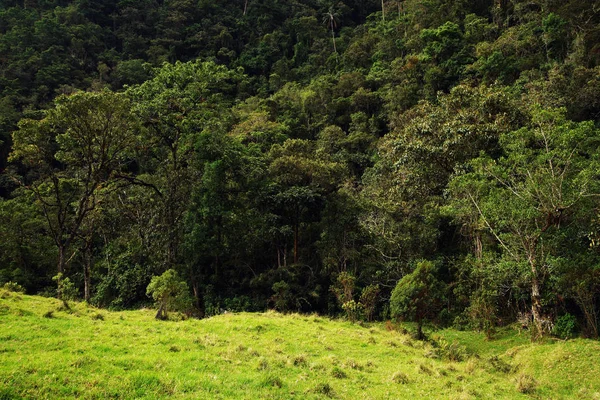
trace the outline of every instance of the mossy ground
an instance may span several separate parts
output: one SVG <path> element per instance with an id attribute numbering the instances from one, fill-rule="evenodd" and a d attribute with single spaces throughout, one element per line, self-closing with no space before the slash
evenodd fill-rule
<path id="1" fill-rule="evenodd" d="M 204 320 L 156 321 L 152 310 L 109 312 L 74 302 L 67 311 L 58 300 L 0 291 L 0 399 L 21 398 L 98 398 L 283 399 L 339 398 L 348 399 L 457 398 L 565 398 L 600 399 L 600 342 L 586 340 L 531 344 L 528 337 L 515 331 L 503 331 L 495 341 L 487 341 L 479 333 L 444 330 L 431 335 L 440 345 L 415 341 L 409 336 L 386 328 L 385 324 L 360 325 L 309 315 L 284 315 L 270 312 L 259 314 L 226 314 Z"/>

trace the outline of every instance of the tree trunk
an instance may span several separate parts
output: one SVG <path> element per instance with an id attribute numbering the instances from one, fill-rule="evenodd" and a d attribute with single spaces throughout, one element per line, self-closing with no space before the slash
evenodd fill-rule
<path id="1" fill-rule="evenodd" d="M 417 339 L 419 340 L 423 340 L 425 337 L 422 328 L 422 321 L 420 320 L 418 321 L 417 322 Z"/>
<path id="2" fill-rule="evenodd" d="M 91 260 L 86 260 L 86 262 L 84 268 L 84 300 L 88 303 L 90 302 L 91 294 L 90 296 L 91 278 Z"/>
<path id="3" fill-rule="evenodd" d="M 161 320 L 165 320 L 166 318 L 166 313 L 164 309 L 164 304 L 165 303 L 161 302 L 157 313 L 155 317 L 157 319 Z"/>
<path id="4" fill-rule="evenodd" d="M 93 247 L 92 236 L 85 240 L 84 255 L 84 298 L 87 303 L 89 303 L 91 298 L 91 272 L 93 265 L 93 253 L 92 251 Z"/>
<path id="5" fill-rule="evenodd" d="M 59 244 L 58 247 L 58 257 L 57 268 L 57 272 L 61 274 L 64 274 L 65 268 L 65 252 L 66 250 L 63 244 Z"/>
<path id="6" fill-rule="evenodd" d="M 533 263 L 531 267 L 532 271 L 531 291 L 532 303 L 531 308 L 535 332 L 534 333 L 534 337 L 538 337 L 543 335 L 542 318 L 542 310 L 540 288 L 540 283 L 537 274 L 537 270 Z"/>
<path id="7" fill-rule="evenodd" d="M 247 12 L 248 0 L 245 0 L 244 8 L 243 13 L 244 17 L 245 16 Z"/>
<path id="8" fill-rule="evenodd" d="M 336 58 L 336 63 L 338 59 L 337 47 L 336 46 L 335 35 L 334 30 L 332 25 L 332 38 L 334 51 Z"/>
<path id="9" fill-rule="evenodd" d="M 298 235 L 299 227 L 298 228 L 299 223 L 297 221 L 294 226 L 294 264 L 297 264 L 299 259 L 298 254 L 298 244 L 299 238 L 298 240 L 299 233 Z"/>
<path id="10" fill-rule="evenodd" d="M 385 7 L 384 0 L 381 0 L 382 16 L 382 21 L 385 21 Z"/>
<path id="11" fill-rule="evenodd" d="M 58 275 L 56 283 L 57 285 L 57 298 L 65 303 L 64 297 L 61 288 L 62 286 L 61 281 L 64 274 L 65 268 L 65 247 L 61 242 L 58 246 L 58 254 L 57 271 Z"/>
<path id="12" fill-rule="evenodd" d="M 195 304 L 198 311 L 198 315 L 200 319 L 201 318 L 204 317 L 205 313 L 202 304 L 200 295 L 200 291 L 198 283 L 193 277 L 192 280 L 192 286 L 195 300 Z"/>

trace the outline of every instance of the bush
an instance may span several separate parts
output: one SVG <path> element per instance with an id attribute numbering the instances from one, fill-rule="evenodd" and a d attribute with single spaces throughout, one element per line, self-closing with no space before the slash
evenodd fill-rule
<path id="1" fill-rule="evenodd" d="M 360 304 L 355 302 L 353 298 L 353 293 L 355 288 L 356 278 L 351 274 L 347 272 L 341 272 L 337 277 L 336 283 L 330 289 L 336 297 L 338 303 L 346 313 L 349 320 L 353 322 L 357 320 L 359 311 Z"/>
<path id="2" fill-rule="evenodd" d="M 293 301 L 293 294 L 292 296 L 290 285 L 286 282 L 282 280 L 273 284 L 272 289 L 275 293 L 270 299 L 270 301 L 273 305 L 275 309 L 280 312 L 287 312 L 291 309 L 291 305 Z"/>
<path id="3" fill-rule="evenodd" d="M 434 276 L 435 268 L 432 262 L 428 261 L 420 261 L 413 272 L 403 277 L 398 283 L 392 293 L 390 301 L 391 312 L 393 317 L 414 320 L 417 324 L 417 339 L 424 339 L 422 328 L 423 322 L 435 316 L 441 305 L 444 295 L 444 285 Z"/>
<path id="4" fill-rule="evenodd" d="M 77 297 L 78 292 L 74 285 L 68 277 L 64 277 L 63 273 L 59 273 L 51 279 L 57 283 L 57 292 L 58 298 L 64 302 L 65 306 L 69 307 L 66 301 L 73 300 Z"/>
<path id="5" fill-rule="evenodd" d="M 224 303 L 225 309 L 230 312 L 245 312 L 254 311 L 252 301 L 248 296 L 242 296 L 238 296 L 231 298 L 225 298 Z"/>
<path id="6" fill-rule="evenodd" d="M 472 297 L 468 311 L 470 318 L 479 331 L 483 331 L 485 334 L 488 340 L 492 339 L 496 330 L 497 310 L 496 301 L 497 294 L 493 291 L 478 290 Z"/>
<path id="7" fill-rule="evenodd" d="M 562 339 L 570 339 L 574 337 L 577 330 L 577 322 L 576 317 L 568 313 L 557 318 L 557 319 L 552 330 L 553 335 Z"/>
<path id="8" fill-rule="evenodd" d="M 6 282 L 3 286 L 3 289 L 13 292 L 18 293 L 25 293 L 25 289 L 20 285 L 18 283 L 12 282 L 8 281 L 10 282 Z"/>
<path id="9" fill-rule="evenodd" d="M 156 302 L 158 309 L 156 316 L 157 319 L 167 319 L 167 311 L 188 311 L 191 307 L 192 303 L 187 284 L 180 279 L 176 271 L 170 269 L 159 276 L 154 276 L 147 288 L 147 295 L 152 297 Z"/>
<path id="10" fill-rule="evenodd" d="M 353 300 L 350 300 L 342 305 L 343 310 L 347 313 L 347 317 L 351 322 L 355 322 L 359 319 L 362 312 L 362 308 L 363 308 L 361 303 L 358 303 Z"/>
<path id="11" fill-rule="evenodd" d="M 380 290 L 379 286 L 373 284 L 366 287 L 362 290 L 359 302 L 363 305 L 364 315 L 367 321 L 372 321 L 375 309 L 377 302 L 377 298 L 379 294 Z"/>

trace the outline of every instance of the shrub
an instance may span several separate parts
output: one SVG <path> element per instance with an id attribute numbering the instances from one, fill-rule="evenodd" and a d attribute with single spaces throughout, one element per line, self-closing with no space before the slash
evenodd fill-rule
<path id="1" fill-rule="evenodd" d="M 367 321 L 372 321 L 378 297 L 380 290 L 379 286 L 373 284 L 366 287 L 362 290 L 359 302 L 362 306 L 364 311 L 364 315 Z"/>
<path id="2" fill-rule="evenodd" d="M 167 319 L 167 312 L 171 310 L 176 311 L 187 311 L 191 306 L 191 299 L 189 293 L 187 284 L 180 279 L 176 271 L 170 269 L 159 276 L 154 276 L 147 288 L 147 295 L 152 297 L 156 302 L 158 309 L 156 316 L 157 319 Z"/>
<path id="3" fill-rule="evenodd" d="M 280 312 L 286 312 L 290 310 L 293 297 L 290 286 L 288 283 L 282 280 L 273 284 L 272 289 L 275 293 L 270 299 L 270 301 L 273 305 L 275 309 Z"/>
<path id="4" fill-rule="evenodd" d="M 479 330 L 484 332 L 488 340 L 492 339 L 495 333 L 496 323 L 497 318 L 496 293 L 493 291 L 478 290 L 471 298 L 471 303 L 468 309 L 469 315 L 474 324 Z"/>
<path id="5" fill-rule="evenodd" d="M 358 303 L 353 300 L 349 300 L 351 301 L 348 301 L 342 305 L 343 310 L 345 311 L 348 319 L 352 322 L 356 322 L 360 317 L 363 308 L 361 303 Z"/>
<path id="6" fill-rule="evenodd" d="M 3 286 L 3 289 L 16 293 L 25 293 L 25 289 L 20 285 L 18 283 L 12 282 L 8 281 L 10 282 L 6 282 Z"/>
<path id="7" fill-rule="evenodd" d="M 570 339 L 574 337 L 577 330 L 577 322 L 576 317 L 568 313 L 557 318 L 552 331 L 553 335 L 562 339 Z"/>
<path id="8" fill-rule="evenodd" d="M 253 311 L 252 300 L 247 296 L 237 296 L 232 298 L 225 298 L 224 303 L 225 309 L 230 312 L 242 312 Z"/>
<path id="9" fill-rule="evenodd" d="M 352 300 L 356 281 L 356 278 L 351 274 L 347 272 L 342 272 L 338 275 L 336 284 L 331 289 L 335 295 L 339 303 L 342 305 Z"/>
<path id="10" fill-rule="evenodd" d="M 444 286 L 435 276 L 435 266 L 429 261 L 420 261 L 413 272 L 403 277 L 398 283 L 392 293 L 390 301 L 391 314 L 395 318 L 411 319 L 417 322 L 417 330 L 416 335 L 418 339 L 423 339 L 424 335 L 422 329 L 423 322 L 436 315 L 438 310 L 441 306 L 444 293 Z"/>
<path id="11" fill-rule="evenodd" d="M 77 296 L 77 290 L 74 285 L 68 277 L 64 277 L 63 273 L 59 273 L 51 279 L 57 283 L 57 295 L 60 300 L 62 300 L 66 307 L 68 307 L 67 301 L 74 300 Z"/>

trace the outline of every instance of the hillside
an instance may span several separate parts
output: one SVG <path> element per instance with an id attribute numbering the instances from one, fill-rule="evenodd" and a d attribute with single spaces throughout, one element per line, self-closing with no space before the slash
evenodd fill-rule
<path id="1" fill-rule="evenodd" d="M 283 399 L 338 398 L 342 399 L 449 398 L 532 398 L 600 399 L 599 343 L 582 339 L 532 344 L 526 336 L 511 330 L 502 331 L 496 340 L 488 342 L 478 333 L 446 330 L 431 335 L 439 345 L 419 342 L 381 323 L 362 325 L 310 315 L 267 313 L 224 314 L 201 320 L 156 322 L 151 310 L 111 312 L 75 303 L 66 311 L 59 300 L 18 294 L 2 290 L 0 294 L 0 399 L 32 398 L 103 398 Z"/>

